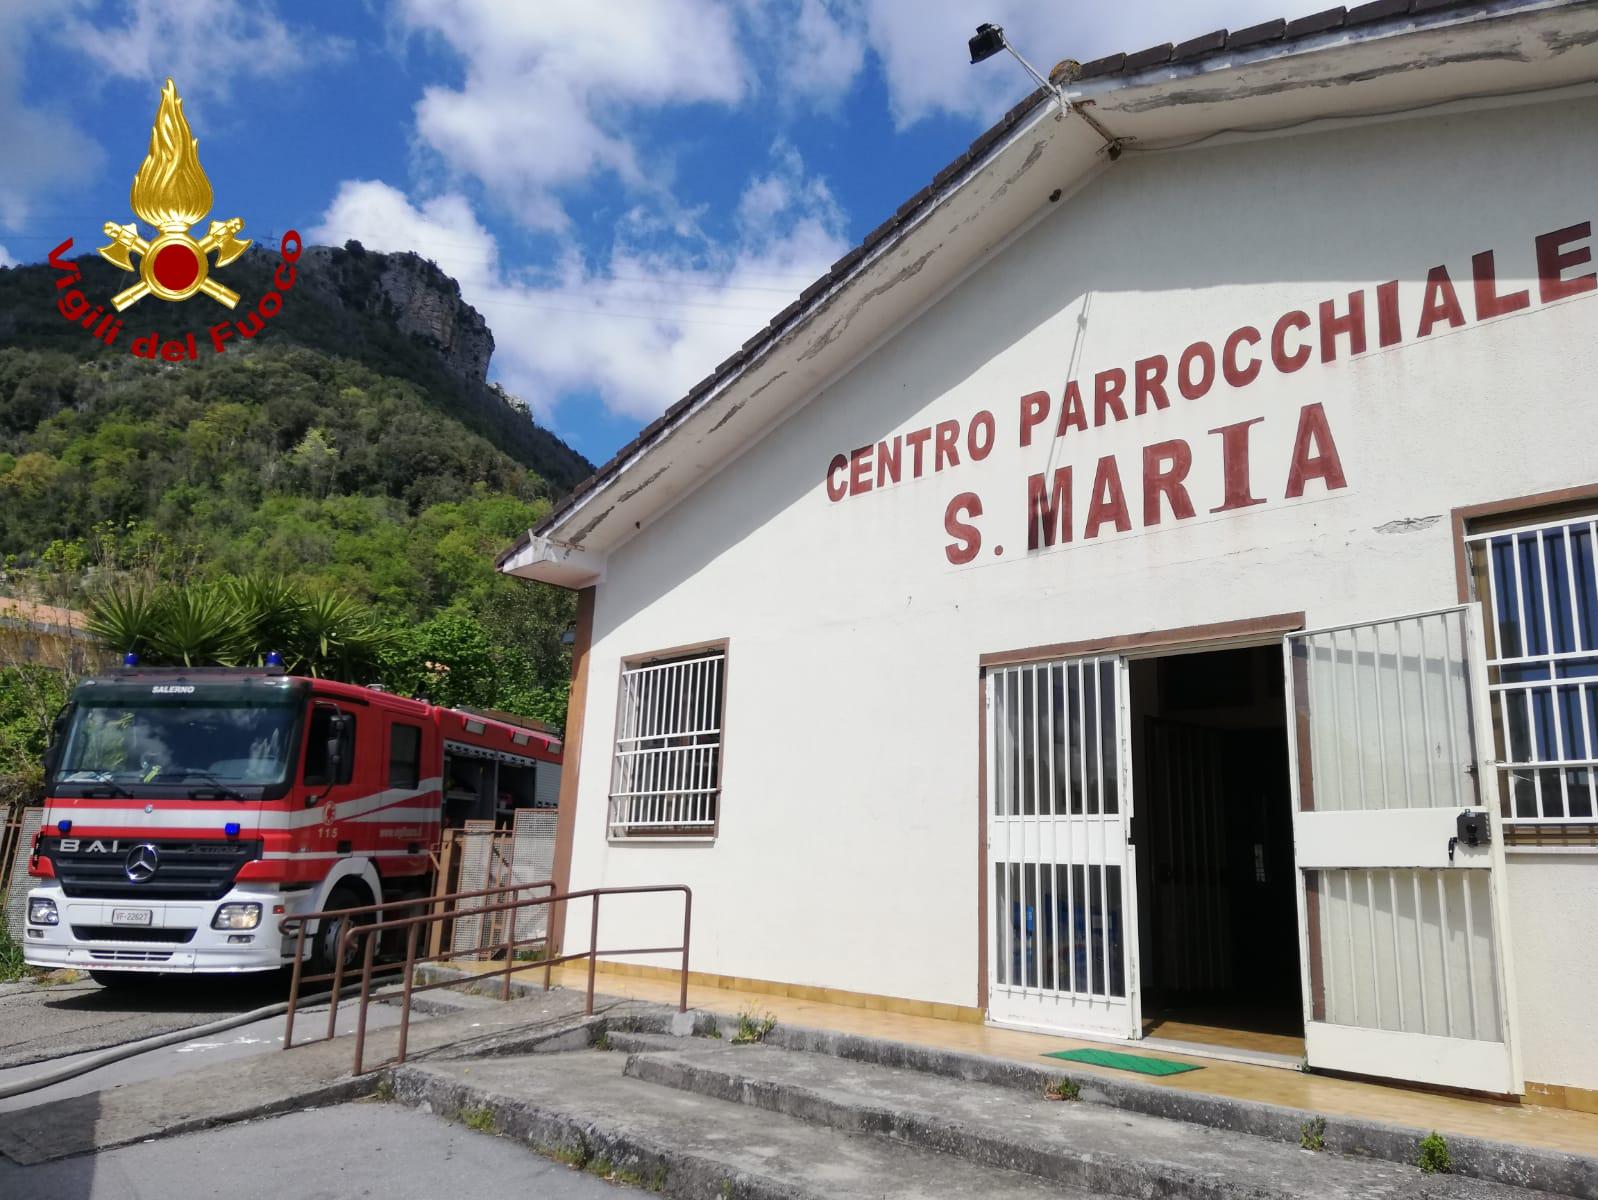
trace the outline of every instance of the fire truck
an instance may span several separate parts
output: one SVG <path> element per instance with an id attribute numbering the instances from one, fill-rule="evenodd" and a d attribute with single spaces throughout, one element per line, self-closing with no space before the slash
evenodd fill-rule
<path id="1" fill-rule="evenodd" d="M 33 854 L 23 942 L 26 962 L 39 967 L 85 969 L 99 982 L 116 987 L 162 973 L 238 973 L 274 970 L 292 961 L 294 942 L 279 931 L 285 917 L 430 894 L 442 830 L 475 821 L 507 824 L 518 808 L 556 806 L 562 759 L 562 743 L 553 733 L 507 716 L 446 708 L 365 687 L 289 675 L 277 669 L 129 670 L 80 682 L 59 718 L 46 759 L 47 800 Z M 307 932 L 308 955 L 320 969 L 330 969 L 344 922 L 327 920 Z"/>

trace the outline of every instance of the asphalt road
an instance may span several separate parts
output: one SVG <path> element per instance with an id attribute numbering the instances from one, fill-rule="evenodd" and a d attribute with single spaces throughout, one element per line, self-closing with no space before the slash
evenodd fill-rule
<path id="1" fill-rule="evenodd" d="M 433 1200 L 446 1196 L 513 1196 L 521 1200 L 618 1200 L 616 1187 L 540 1157 L 516 1143 L 465 1129 L 416 1111 L 388 1104 L 362 1103 L 302 1112 L 25 1168 L 0 1157 L 0 1195 L 9 1200 L 212 1200 L 220 1195 L 232 1200 L 352 1200 L 361 1196 L 387 1200 Z"/>
<path id="2" fill-rule="evenodd" d="M 79 982 L 44 986 L 28 983 L 0 984 L 0 1069 L 58 1058 L 205 1023 L 287 999 L 287 973 L 235 977 L 183 977 L 136 990 L 105 989 L 86 978 Z"/>
<path id="3" fill-rule="evenodd" d="M 51 1086 L 15 1096 L 0 1098 L 0 1113 L 28 1108 L 59 1099 L 118 1087 L 130 1083 L 169 1077 L 220 1062 L 280 1050 L 286 1018 L 278 1015 L 207 1036 L 197 1037 L 113 1063 Z M 91 1051 L 0 1070 L 0 1087 L 73 1065 L 95 1053 Z M 296 1020 L 296 1036 L 319 1038 L 326 1032 L 326 1004 L 315 1004 L 302 1009 Z M 367 1027 L 374 1030 L 397 1025 L 400 1015 L 398 1007 L 377 1003 L 369 1009 Z M 357 1004 L 347 1000 L 341 1007 L 337 1030 L 340 1035 L 355 1031 Z M 0 1021 L 5 1009 L 0 1006 Z"/>

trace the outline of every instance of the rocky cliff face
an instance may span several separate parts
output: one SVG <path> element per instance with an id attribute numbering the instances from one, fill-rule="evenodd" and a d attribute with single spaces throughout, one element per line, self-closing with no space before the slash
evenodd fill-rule
<path id="1" fill-rule="evenodd" d="M 368 252 L 355 241 L 343 247 L 311 246 L 305 250 L 301 273 L 308 285 L 331 292 L 344 305 L 392 322 L 400 332 L 422 340 L 436 350 L 443 365 L 465 383 L 484 384 L 495 341 L 483 317 L 462 299 L 458 284 L 432 263 L 413 252 L 381 254 Z"/>
<path id="2" fill-rule="evenodd" d="M 306 246 L 293 289 L 254 346 L 301 347 L 364 363 L 382 375 L 399 378 L 418 387 L 429 401 L 544 478 L 556 494 L 592 474 L 593 464 L 532 419 L 527 405 L 485 380 L 495 341 L 482 316 L 462 299 L 458 283 L 416 253 L 378 254 L 351 242 L 342 247 Z M 54 304 L 56 272 L 43 263 L 0 269 L 0 351 L 11 345 L 62 353 L 77 358 L 124 354 L 133 335 L 154 332 L 173 338 L 197 329 L 204 346 L 206 325 L 225 314 L 208 301 L 182 305 L 142 304 L 129 320 L 129 332 L 113 350 L 61 318 Z M 242 296 L 240 315 L 273 286 L 273 273 L 281 263 L 276 249 L 256 243 L 224 272 L 225 282 Z M 125 274 L 90 251 L 73 257 L 87 296 L 107 297 L 127 284 Z M 227 343 L 230 356 L 246 353 L 242 340 Z M 5 430 L 0 426 L 0 451 L 5 448 Z"/>

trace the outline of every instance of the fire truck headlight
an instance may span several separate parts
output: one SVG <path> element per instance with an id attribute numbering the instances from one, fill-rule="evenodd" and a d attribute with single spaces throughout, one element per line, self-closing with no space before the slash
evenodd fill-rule
<path id="1" fill-rule="evenodd" d="M 54 926 L 59 923 L 58 911 L 54 901 L 47 898 L 39 898 L 31 901 L 29 905 L 28 920 L 30 924 Z"/>
<path id="2" fill-rule="evenodd" d="M 231 903 L 220 906 L 211 922 L 212 928 L 220 930 L 254 930 L 260 923 L 263 907 L 258 903 Z"/>

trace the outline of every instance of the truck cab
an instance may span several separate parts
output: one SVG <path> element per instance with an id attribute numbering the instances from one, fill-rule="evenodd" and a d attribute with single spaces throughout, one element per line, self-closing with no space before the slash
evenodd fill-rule
<path id="1" fill-rule="evenodd" d="M 29 870 L 38 882 L 29 893 L 23 942 L 26 962 L 46 968 L 74 967 L 112 984 L 147 973 L 234 973 L 273 970 L 290 960 L 294 946 L 278 930 L 284 916 L 422 894 L 428 888 L 441 819 L 442 742 L 434 706 L 375 690 L 273 670 L 143 670 L 84 680 L 74 691 L 47 756 L 47 800 Z M 307 940 L 325 956 L 332 929 Z"/>

